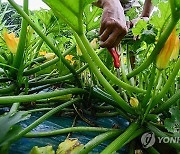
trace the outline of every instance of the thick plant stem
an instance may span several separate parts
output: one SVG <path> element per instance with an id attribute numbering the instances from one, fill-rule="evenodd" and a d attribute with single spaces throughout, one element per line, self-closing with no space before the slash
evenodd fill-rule
<path id="1" fill-rule="evenodd" d="M 124 133 L 123 133 L 109 145 L 100 153 L 103 154 L 110 154 L 117 151 L 118 150 L 123 146 L 125 142 L 127 142 L 129 138 L 133 135 L 134 131 L 136 131 L 138 129 L 139 125 L 136 123 L 132 123 L 125 131 Z"/>
<path id="2" fill-rule="evenodd" d="M 36 32 L 52 50 L 62 61 L 64 64 L 71 72 L 75 77 L 77 80 L 79 86 L 81 86 L 81 85 L 76 72 L 75 70 L 70 64 L 62 55 L 59 51 L 52 43 L 48 38 L 47 36 L 43 34 L 41 30 L 37 27 L 35 23 L 31 21 L 31 20 L 25 12 L 12 0 L 8 0 L 9 2 L 17 11 L 27 22 Z"/>
<path id="3" fill-rule="evenodd" d="M 86 154 L 90 152 L 97 146 L 103 142 L 110 139 L 115 137 L 119 135 L 121 132 L 122 131 L 108 131 L 108 132 L 101 134 L 97 136 L 93 139 L 88 142 L 83 148 L 83 149 L 78 152 L 78 154 Z"/>
<path id="4" fill-rule="evenodd" d="M 28 138 L 33 138 L 38 137 L 36 138 L 42 137 L 46 137 L 59 135 L 68 133 L 73 132 L 93 132 L 97 133 L 98 132 L 100 133 L 112 131 L 116 132 L 120 132 L 118 130 L 114 129 L 106 128 L 90 127 L 69 127 L 71 128 L 67 128 L 51 131 L 45 132 L 29 133 L 28 133 L 24 136 Z"/>
<path id="5" fill-rule="evenodd" d="M 165 94 L 166 94 L 169 89 L 170 86 L 171 88 L 171 85 L 174 81 L 176 76 L 178 73 L 180 69 L 180 58 L 179 58 L 173 70 L 173 71 L 169 77 L 165 85 L 161 91 L 153 100 L 152 104 L 150 108 L 151 109 L 160 102 L 161 98 L 163 98 Z"/>
<path id="6" fill-rule="evenodd" d="M 27 102 L 25 103 L 32 101 L 34 101 L 42 99 L 55 97 L 69 94 L 76 94 L 85 93 L 86 91 L 82 89 L 78 88 L 68 88 L 70 89 L 58 90 L 51 92 L 37 94 L 27 95 L 11 96 L 0 97 L 0 104 L 9 104 L 19 102 L 19 103 L 24 102 L 24 103 Z"/>
<path id="7" fill-rule="evenodd" d="M 151 71 L 151 75 L 149 85 L 148 84 L 147 92 L 144 99 L 143 98 L 142 107 L 145 107 L 147 104 L 150 98 L 152 89 L 153 89 L 154 82 L 155 76 L 155 72 L 156 68 L 157 67 L 153 66 Z"/>
<path id="8" fill-rule="evenodd" d="M 28 110 L 29 113 L 39 112 L 43 112 L 52 110 L 54 108 L 38 108 L 36 109 Z M 37 108 L 37 103 L 36 106 Z M 49 105 L 49 104 L 48 103 L 48 105 Z"/>
<path id="9" fill-rule="evenodd" d="M 170 107 L 174 104 L 176 104 L 177 100 L 180 99 L 180 90 L 179 90 L 175 93 L 177 94 L 175 94 L 165 102 L 158 107 L 158 108 L 153 111 L 153 113 L 160 113 L 169 109 L 169 107 Z"/>
<path id="10" fill-rule="evenodd" d="M 101 70 L 112 82 L 121 87 L 129 91 L 139 93 L 145 93 L 146 91 L 142 89 L 140 89 L 136 87 L 135 87 L 123 82 L 120 80 L 111 72 L 109 70 L 100 59 L 93 49 L 90 45 L 85 35 L 83 34 L 84 35 L 79 35 L 79 37 L 84 45 L 86 49 L 90 55 L 92 59 Z"/>
<path id="11" fill-rule="evenodd" d="M 12 114 L 16 113 L 20 105 L 19 103 L 14 103 L 11 108 L 9 112 Z"/>
<path id="12" fill-rule="evenodd" d="M 23 63 L 24 55 L 26 40 L 27 28 L 28 24 L 24 18 L 22 21 L 22 23 L 20 35 L 20 37 L 18 45 L 17 50 L 13 64 L 13 67 L 19 70 L 18 71 L 22 70 L 20 69 L 19 69 Z M 25 14 L 28 15 L 29 10 L 28 9 L 28 0 L 24 0 L 23 9 Z M 13 70 L 12 71 L 12 75 L 15 77 L 17 77 L 17 75 L 13 73 L 17 73 Z M 17 72 L 20 74 L 21 74 L 20 77 L 22 74 L 22 72 Z"/>
<path id="13" fill-rule="evenodd" d="M 145 129 L 141 128 L 137 130 L 136 130 L 126 142 L 125 141 L 122 147 L 129 143 L 130 142 L 134 139 L 139 136 L 145 132 Z"/>
<path id="14" fill-rule="evenodd" d="M 41 65 L 31 69 L 24 71 L 23 74 L 24 76 L 28 76 L 38 72 L 52 65 L 57 63 L 60 59 L 57 57 L 53 59 L 42 64 Z M 73 50 L 75 46 L 73 45 L 71 48 L 64 52 L 64 54 L 61 54 L 64 56 L 72 50 Z M 44 58 L 45 61 L 47 59 L 45 57 L 40 57 L 43 59 Z M 32 65 L 32 62 L 31 63 Z"/>
<path id="15" fill-rule="evenodd" d="M 159 39 L 159 41 L 155 47 L 151 54 L 147 59 L 145 62 L 144 62 L 137 68 L 133 71 L 127 75 L 127 78 L 130 78 L 138 74 L 148 67 L 156 58 L 156 57 L 163 47 L 166 41 L 174 28 L 179 20 L 179 17 L 178 19 L 174 19 L 172 18 L 171 20 L 164 31 Z"/>
<path id="16" fill-rule="evenodd" d="M 23 136 L 32 130 L 33 128 L 37 127 L 37 126 L 48 118 L 50 117 L 54 114 L 67 107 L 71 105 L 80 101 L 82 100 L 78 98 L 77 98 L 75 99 L 74 99 L 63 104 L 58 106 L 58 107 L 55 108 L 45 114 L 38 119 L 23 130 L 16 135 L 10 142 L 12 143 L 17 140 L 21 138 Z"/>
<path id="17" fill-rule="evenodd" d="M 15 85 L 13 85 L 15 84 L 11 85 L 7 88 L 0 89 L 0 95 L 3 94 L 8 94 L 12 92 L 16 89 Z"/>
<path id="18" fill-rule="evenodd" d="M 52 65 L 56 64 L 59 60 L 59 58 L 57 57 L 53 59 L 44 63 L 39 66 L 36 67 L 29 70 L 24 71 L 23 75 L 26 76 L 28 76 L 38 72 Z"/>
<path id="19" fill-rule="evenodd" d="M 150 130 L 154 132 L 156 136 L 161 137 L 170 137 L 163 132 L 151 124 L 148 123 L 148 126 L 147 126 Z M 180 150 L 180 144 L 176 143 L 168 143 L 169 145 L 179 150 Z"/>
<path id="20" fill-rule="evenodd" d="M 34 82 L 30 82 L 29 85 L 30 88 L 44 85 L 49 84 L 53 85 L 54 84 L 60 83 L 60 82 L 68 80 L 72 78 L 73 78 L 73 74 L 72 73 L 64 76 L 63 76 L 55 78 L 48 79 L 41 81 Z M 77 69 L 77 74 L 79 74 L 83 72 L 84 70 L 88 68 L 88 64 L 85 65 L 78 70 Z"/>
<path id="21" fill-rule="evenodd" d="M 126 112 L 134 114 L 134 110 L 125 102 L 113 88 L 104 77 L 98 69 L 95 64 L 91 59 L 86 50 L 86 49 L 77 34 L 73 34 L 75 35 L 75 38 L 81 50 L 86 61 L 89 65 L 90 68 L 96 76 L 100 82 L 102 84 L 109 94 L 111 94 L 111 95 L 120 107 L 126 111 Z"/>

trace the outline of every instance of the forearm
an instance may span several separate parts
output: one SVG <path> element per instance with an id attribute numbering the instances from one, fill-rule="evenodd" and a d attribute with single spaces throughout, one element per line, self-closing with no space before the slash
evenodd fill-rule
<path id="1" fill-rule="evenodd" d="M 122 39 L 126 34 L 127 32 L 127 27 L 124 12 L 124 10 L 119 0 L 99 0 L 94 4 L 97 6 L 103 8 L 103 11 L 101 20 L 101 24 L 99 33 L 100 37 L 100 46 L 102 47 L 111 48 L 117 46 Z"/>
<path id="2" fill-rule="evenodd" d="M 141 16 L 142 17 L 149 17 L 151 13 L 153 8 L 151 0 L 145 0 L 145 1 L 143 9 Z"/>

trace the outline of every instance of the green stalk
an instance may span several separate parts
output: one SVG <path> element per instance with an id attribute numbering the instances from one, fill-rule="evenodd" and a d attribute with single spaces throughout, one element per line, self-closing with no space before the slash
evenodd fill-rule
<path id="1" fill-rule="evenodd" d="M 177 13 L 175 4 L 175 0 L 169 0 L 170 5 L 171 7 L 171 11 L 173 18 L 176 18 L 178 16 Z"/>
<path id="2" fill-rule="evenodd" d="M 41 56 L 37 58 L 32 60 L 33 61 L 29 61 L 25 66 L 25 68 L 32 66 L 34 64 L 36 64 L 44 62 L 46 59 L 44 56 Z"/>
<path id="3" fill-rule="evenodd" d="M 170 137 L 167 135 L 163 132 L 154 126 L 152 124 L 148 123 L 148 128 L 155 133 L 156 136 L 161 137 Z M 168 143 L 169 145 L 175 148 L 180 150 L 180 144 L 176 143 Z"/>
<path id="4" fill-rule="evenodd" d="M 90 55 L 92 59 L 101 70 L 112 82 L 121 87 L 131 92 L 141 93 L 145 93 L 146 91 L 142 89 L 138 89 L 140 88 L 135 87 L 123 82 L 119 79 L 111 72 L 109 70 L 100 59 L 93 49 L 90 45 L 89 42 L 84 34 L 80 35 L 79 36 L 79 37 L 84 45 L 84 46 Z"/>
<path id="5" fill-rule="evenodd" d="M 150 108 L 151 109 L 160 102 L 161 98 L 165 97 L 164 96 L 167 92 L 171 86 L 172 83 L 174 82 L 175 78 L 177 75 L 180 69 L 179 65 L 180 67 L 180 58 L 179 58 L 174 68 L 173 67 L 173 71 L 166 82 L 165 86 L 163 87 L 161 91 L 153 100 L 152 104 Z"/>
<path id="6" fill-rule="evenodd" d="M 68 80 L 72 78 L 73 78 L 73 74 L 69 74 L 67 75 L 55 78 L 48 79 L 41 81 L 34 82 L 30 82 L 29 85 L 30 88 L 44 85 L 48 84 L 52 84 L 50 85 L 55 84 L 56 84 L 66 80 Z M 87 70 L 88 64 L 87 64 L 85 65 L 78 70 L 77 69 L 77 74 L 79 74 L 85 70 L 86 68 Z"/>
<path id="7" fill-rule="evenodd" d="M 90 152 L 96 147 L 100 144 L 107 140 L 108 140 L 117 136 L 122 132 L 120 131 L 110 131 L 106 132 L 97 136 L 88 142 L 83 148 L 84 149 L 82 149 L 77 153 L 80 154 L 88 154 Z"/>
<path id="8" fill-rule="evenodd" d="M 48 79 L 40 81 L 34 82 L 30 82 L 29 85 L 30 88 L 44 85 L 49 84 L 53 85 L 54 84 L 60 83 L 60 82 L 68 80 L 72 78 L 73 78 L 73 74 L 70 74 L 60 77 Z"/>
<path id="9" fill-rule="evenodd" d="M 120 115 L 120 113 L 118 112 L 106 112 L 98 113 L 99 112 L 95 113 L 95 115 L 93 116 L 98 117 L 114 117 Z M 91 115 L 92 115 L 91 112 L 87 111 L 85 111 L 86 114 Z"/>
<path id="10" fill-rule="evenodd" d="M 43 74 L 33 78 L 29 80 L 29 83 L 38 82 L 36 81 L 44 80 L 44 78 L 48 77 L 46 76 L 51 77 L 58 77 L 59 75 L 59 73 L 57 72 L 52 74 L 53 71 L 54 73 L 54 70 L 48 74 Z"/>
<path id="11" fill-rule="evenodd" d="M 23 65 L 24 54 L 26 41 L 27 29 L 28 24 L 24 18 L 22 21 L 22 23 L 20 35 L 19 41 L 18 45 L 17 50 L 13 64 L 13 67 L 17 69 L 19 70 L 17 71 L 21 71 L 20 70 L 19 68 L 22 66 L 20 65 Z M 23 3 L 24 3 L 23 6 L 24 13 L 28 16 L 29 11 L 28 8 L 28 0 L 24 0 Z M 13 69 L 12 71 L 12 75 L 15 77 L 17 77 L 15 73 L 16 73 Z M 20 74 L 22 74 L 22 72 L 18 72 Z"/>
<path id="12" fill-rule="evenodd" d="M 82 89 L 78 88 L 67 88 L 69 89 L 58 90 L 51 92 L 42 93 L 38 94 L 27 95 L 11 96 L 0 97 L 0 104 L 9 104 L 18 102 L 20 103 L 25 102 L 23 103 L 27 102 L 25 103 L 32 101 L 34 101 L 42 99 L 54 97 L 70 94 L 74 94 L 85 93 L 86 91 Z"/>
<path id="13" fill-rule="evenodd" d="M 44 63 L 39 66 L 36 67 L 29 70 L 24 71 L 23 75 L 26 76 L 28 76 L 38 72 L 52 65 L 56 64 L 59 60 L 59 58 L 57 57 L 53 59 Z"/>
<path id="14" fill-rule="evenodd" d="M 9 2 L 16 10 L 27 22 L 36 32 L 52 50 L 62 61 L 66 67 L 67 67 L 77 80 L 79 86 L 81 85 L 76 72 L 75 70 L 70 64 L 62 55 L 59 51 L 52 43 L 48 38 L 47 36 L 43 34 L 41 30 L 37 27 L 35 23 L 31 21 L 31 20 L 25 12 L 12 0 L 8 0 Z"/>
<path id="15" fill-rule="evenodd" d="M 138 74 L 148 67 L 156 58 L 156 57 L 163 47 L 166 41 L 174 28 L 179 20 L 180 17 L 177 18 L 179 19 L 173 19 L 173 17 L 163 32 L 159 39 L 159 41 L 155 47 L 151 54 L 147 59 L 145 62 L 144 62 L 137 68 L 127 75 L 127 78 L 130 78 Z"/>
<path id="16" fill-rule="evenodd" d="M 37 53 L 33 51 L 37 48 L 38 48 L 39 44 L 43 43 L 43 40 L 39 37 L 37 38 L 33 40 L 32 39 L 31 45 L 30 43 L 28 47 L 27 45 L 27 52 L 29 53 L 33 53 L 31 52 Z"/>
<path id="17" fill-rule="evenodd" d="M 153 66 L 151 72 L 150 82 L 149 82 L 146 94 L 143 100 L 142 104 L 142 108 L 144 108 L 147 104 L 150 98 L 152 89 L 153 89 L 155 76 L 156 72 L 155 74 L 156 68 L 153 64 Z"/>
<path id="18" fill-rule="evenodd" d="M 127 61 L 126 59 L 127 63 L 127 69 L 128 73 L 131 73 L 132 71 L 130 59 L 131 58 L 130 55 L 131 57 L 129 49 L 129 45 L 127 43 L 126 47 L 127 45 L 126 51 L 126 55 Z M 134 78 L 130 79 L 130 82 L 133 87 L 134 85 Z M 127 78 L 127 77 L 126 76 L 126 78 Z"/>
<path id="19" fill-rule="evenodd" d="M 145 132 L 146 131 L 142 128 L 141 128 L 137 130 L 136 130 L 126 142 L 125 141 L 123 145 L 122 146 L 122 147 L 129 143 L 130 142 L 134 139 L 136 138 Z"/>
<path id="20" fill-rule="evenodd" d="M 156 123 L 158 123 L 160 120 L 159 116 L 155 114 L 147 114 L 146 119 L 149 121 Z"/>
<path id="21" fill-rule="evenodd" d="M 11 85 L 7 88 L 4 88 L 0 89 L 0 94 L 8 94 L 14 91 L 16 87 L 14 86 L 16 85 Z"/>
<path id="22" fill-rule="evenodd" d="M 128 85 L 129 83 L 129 81 L 127 79 L 125 70 L 128 68 L 125 69 L 124 61 L 123 58 L 124 60 L 123 52 L 123 50 L 120 54 L 121 58 L 120 57 L 121 63 L 121 67 L 122 77 L 125 83 L 126 82 Z"/>
<path id="23" fill-rule="evenodd" d="M 125 142 L 127 142 L 130 137 L 134 134 L 134 130 L 135 132 L 138 128 L 140 126 L 136 123 L 132 123 L 125 131 L 124 133 L 123 133 L 109 145 L 100 153 L 103 154 L 110 154 L 117 151 L 118 150 L 123 146 Z"/>
<path id="24" fill-rule="evenodd" d="M 162 75 L 160 70 L 158 70 L 157 80 L 158 78 L 156 89 L 156 95 L 157 93 L 160 89 L 162 84 Z"/>
<path id="25" fill-rule="evenodd" d="M 10 139 L 10 143 L 12 143 L 17 140 L 21 138 L 23 136 L 29 132 L 34 128 L 37 127 L 37 126 L 48 118 L 52 116 L 54 114 L 67 107 L 71 105 L 80 101 L 82 100 L 78 98 L 77 98 L 75 99 L 74 99 L 63 104 L 58 106 L 58 107 L 55 108 L 45 114 L 31 124 L 23 130 L 16 135 L 11 141 Z"/>
<path id="26" fill-rule="evenodd" d="M 162 104 L 152 112 L 155 113 L 157 113 L 155 114 L 160 113 L 167 110 L 174 104 L 176 104 L 176 103 L 180 98 L 180 90 L 179 90 L 175 93 L 177 94 L 175 94 L 165 102 Z"/>
<path id="27" fill-rule="evenodd" d="M 37 109 L 37 108 L 36 109 L 28 110 L 29 113 L 34 113 L 34 112 L 45 112 L 45 111 L 49 111 L 52 110 L 53 108 L 39 108 Z M 52 106 L 48 104 L 49 106 Z M 37 105 L 37 104 L 36 104 Z M 47 104 L 46 105 L 47 105 Z M 37 106 L 36 106 L 37 107 Z"/>
<path id="28" fill-rule="evenodd" d="M 152 99 L 151 99 L 149 104 L 147 108 L 146 109 L 142 122 L 143 123 L 147 115 L 153 107 L 160 103 L 161 102 L 161 98 L 163 98 L 166 93 L 169 89 L 170 86 L 171 88 L 171 85 L 175 78 L 178 73 L 178 72 L 180 68 L 179 65 L 180 67 L 180 57 L 178 61 L 179 62 L 177 62 L 173 71 L 166 82 L 165 86 L 163 88 L 159 94 L 155 97 L 155 93 L 153 94 Z"/>
<path id="29" fill-rule="evenodd" d="M 7 62 L 4 58 L 4 57 L 0 55 L 0 62 L 4 64 L 7 64 Z"/>
<path id="30" fill-rule="evenodd" d="M 126 112 L 134 114 L 134 110 L 125 102 L 113 88 L 104 77 L 101 73 L 96 66 L 96 64 L 92 61 L 85 48 L 83 43 L 81 41 L 77 34 L 75 34 L 75 38 L 81 50 L 86 61 L 89 65 L 90 68 L 96 76 L 101 84 L 102 84 L 108 93 L 111 94 L 111 95 L 117 103 L 117 105 L 118 105 L 126 111 Z"/>
<path id="31" fill-rule="evenodd" d="M 105 128 L 91 127 L 69 127 L 71 128 L 66 128 L 52 131 L 44 132 L 28 133 L 25 135 L 25 137 L 30 138 L 48 137 L 53 136 L 64 134 L 72 132 L 92 132 L 99 133 L 97 132 L 102 133 L 112 131 L 118 132 L 117 131 L 116 129 Z"/>
<path id="32" fill-rule="evenodd" d="M 39 44 L 37 48 L 36 49 L 35 53 L 34 58 L 37 58 L 39 51 L 41 48 L 44 42 L 45 41 L 41 39 L 38 43 Z"/>
<path id="33" fill-rule="evenodd" d="M 56 57 L 56 58 L 53 59 L 44 63 L 37 67 L 33 68 L 29 70 L 24 71 L 23 75 L 26 76 L 31 75 L 40 71 L 58 62 L 60 59 Z M 73 45 L 73 46 L 63 53 L 62 55 L 65 56 L 71 51 L 74 49 L 75 45 Z M 44 58 L 46 59 L 45 56 Z"/>
<path id="34" fill-rule="evenodd" d="M 14 103 L 11 108 L 9 112 L 12 114 L 16 113 L 20 105 L 19 103 Z"/>
<path id="35" fill-rule="evenodd" d="M 33 62 L 36 62 L 35 56 L 36 58 L 39 52 L 39 48 L 40 49 L 43 43 L 43 42 L 42 38 L 41 40 L 37 42 L 34 46 L 33 46 L 28 50 L 27 48 L 27 56 L 31 55 L 33 52 L 33 56 L 30 57 L 32 57 L 29 61 L 28 57 L 27 60 L 28 58 L 27 62 L 24 67 L 25 68 L 29 66 L 29 67 L 33 65 Z M 37 58 L 41 58 L 43 57 L 39 57 Z M 35 48 L 36 50 L 34 53 Z"/>
<path id="36" fill-rule="evenodd" d="M 10 70 L 11 69 L 15 71 L 18 71 L 17 68 L 15 68 L 12 66 L 2 63 L 0 63 L 0 67 L 6 70 Z"/>

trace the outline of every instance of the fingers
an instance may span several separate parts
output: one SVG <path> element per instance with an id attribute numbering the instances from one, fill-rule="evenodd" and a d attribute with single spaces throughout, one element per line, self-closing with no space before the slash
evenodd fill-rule
<path id="1" fill-rule="evenodd" d="M 110 34 L 107 40 L 103 42 L 104 41 L 100 41 L 100 46 L 104 48 L 112 48 L 117 46 L 123 38 L 124 36 L 124 34 L 116 36 L 117 33 L 113 34 L 112 32 L 111 36 Z"/>
<path id="2" fill-rule="evenodd" d="M 117 47 L 122 39 L 125 37 L 121 35 L 121 36 L 118 37 L 114 43 L 114 46 L 112 47 Z"/>
<path id="3" fill-rule="evenodd" d="M 104 30 L 104 31 L 100 36 L 100 40 L 104 42 L 105 41 L 106 41 L 111 34 L 112 33 L 112 29 L 110 27 L 106 27 L 108 28 Z"/>
<path id="4" fill-rule="evenodd" d="M 107 23 L 103 23 L 101 24 L 100 35 L 101 33 L 100 38 L 100 46 L 102 47 L 111 48 L 117 46 L 126 34 L 127 32 L 127 28 L 126 26 L 122 26 L 121 24 L 117 22 L 113 19 L 112 19 L 108 21 L 105 22 Z"/>
<path id="5" fill-rule="evenodd" d="M 111 34 L 110 32 L 110 36 L 109 34 L 105 40 L 101 39 L 100 44 L 101 47 L 111 48 L 114 47 L 114 43 L 118 40 L 119 40 L 120 35 L 115 31 L 114 30 Z"/>

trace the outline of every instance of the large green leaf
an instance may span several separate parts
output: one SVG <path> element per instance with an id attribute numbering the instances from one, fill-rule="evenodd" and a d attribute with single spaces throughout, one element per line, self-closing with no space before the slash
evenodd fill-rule
<path id="1" fill-rule="evenodd" d="M 150 20 L 150 24 L 152 24 L 155 28 L 159 29 L 163 29 L 161 28 L 165 27 L 165 25 L 167 22 L 171 14 L 171 10 L 170 6 L 168 2 L 162 2 L 158 4 L 158 10 L 155 12 L 153 14 Z"/>
<path id="2" fill-rule="evenodd" d="M 165 121 L 165 127 L 169 132 L 174 133 L 175 136 L 179 136 L 180 138 L 180 109 L 179 111 L 178 107 L 174 107 L 170 109 L 171 117 L 172 118 L 167 118 Z"/>
<path id="3" fill-rule="evenodd" d="M 0 130 L 0 144 L 1 144 L 6 141 L 9 137 L 13 137 L 11 136 L 9 136 L 9 134 L 13 135 L 17 135 L 17 131 L 17 130 L 21 130 L 20 129 L 16 129 L 18 128 L 14 125 L 26 119 L 31 115 L 27 114 L 29 113 L 25 111 L 20 111 L 14 114 L 11 114 L 10 112 L 2 116 L 0 116 L 0 127 L 1 125 Z M 14 133 L 15 131 L 16 133 Z"/>
<path id="4" fill-rule="evenodd" d="M 42 10 L 34 11 L 34 15 L 33 18 L 34 16 L 37 17 L 40 21 L 40 22 L 46 25 L 47 26 L 51 23 L 53 16 L 51 9 L 50 11 L 48 11 L 44 9 L 40 9 Z"/>
<path id="5" fill-rule="evenodd" d="M 86 30 L 89 31 L 90 31 L 99 27 L 100 25 L 101 16 L 102 12 L 102 9 L 99 8 L 91 5 L 87 5 L 85 8 L 84 14 L 85 20 Z"/>
<path id="6" fill-rule="evenodd" d="M 137 22 L 137 23 L 134 28 L 132 28 L 133 35 L 136 36 L 140 35 L 143 31 L 144 30 L 148 29 L 147 28 L 147 22 L 145 20 L 141 19 Z"/>
<path id="7" fill-rule="evenodd" d="M 78 33 L 82 33 L 83 31 L 83 23 L 82 19 L 83 13 L 85 6 L 93 2 L 95 0 L 43 0 L 53 11 L 56 15 L 62 19 L 74 30 Z"/>

